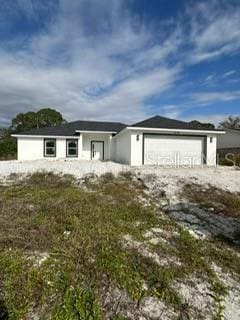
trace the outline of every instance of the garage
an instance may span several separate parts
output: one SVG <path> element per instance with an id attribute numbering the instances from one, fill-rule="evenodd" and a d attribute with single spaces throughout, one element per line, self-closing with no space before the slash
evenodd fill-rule
<path id="1" fill-rule="evenodd" d="M 200 165 L 204 163 L 205 147 L 205 137 L 203 136 L 178 135 L 148 134 L 144 134 L 143 141 L 143 163 L 147 165 Z"/>

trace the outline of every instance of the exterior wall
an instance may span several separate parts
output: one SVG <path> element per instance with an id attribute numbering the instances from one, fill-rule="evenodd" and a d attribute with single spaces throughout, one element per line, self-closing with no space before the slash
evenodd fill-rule
<path id="1" fill-rule="evenodd" d="M 18 150 L 18 160 L 38 160 L 45 159 L 49 160 L 60 159 L 77 159 L 75 158 L 67 158 L 66 155 L 66 139 L 65 137 L 56 139 L 56 157 L 44 157 L 44 138 L 39 138 L 26 137 L 22 138 L 18 138 L 17 140 Z"/>
<path id="2" fill-rule="evenodd" d="M 218 159 L 223 158 L 228 154 L 239 155 L 240 155 L 240 148 L 225 148 L 221 149 L 217 149 L 217 156 L 220 158 Z"/>
<path id="3" fill-rule="evenodd" d="M 57 159 L 61 159 L 66 158 L 66 139 L 56 139 L 56 157 Z"/>
<path id="4" fill-rule="evenodd" d="M 44 145 L 43 138 L 18 138 L 17 140 L 18 156 L 18 160 L 32 160 L 43 159 L 44 157 Z"/>
<path id="5" fill-rule="evenodd" d="M 127 164 L 131 164 L 131 136 L 129 131 L 125 131 L 115 138 L 116 148 L 116 156 L 115 161 L 120 163 Z"/>
<path id="6" fill-rule="evenodd" d="M 206 164 L 209 166 L 216 166 L 217 158 L 216 150 L 217 146 L 217 136 L 215 135 L 208 135 L 207 138 L 206 149 L 207 147 L 206 154 Z M 211 139 L 212 137 L 212 141 L 211 143 Z"/>
<path id="7" fill-rule="evenodd" d="M 240 131 L 236 132 L 235 132 L 232 130 L 230 130 L 226 129 L 226 134 L 221 135 L 218 137 L 217 144 L 217 148 L 219 149 L 236 148 L 240 148 Z"/>
<path id="8" fill-rule="evenodd" d="M 110 144 L 111 138 L 112 138 L 110 134 L 84 134 L 83 132 L 82 137 L 82 149 L 79 153 L 79 158 L 83 160 L 91 160 L 91 141 L 103 141 L 104 143 L 104 160 L 109 160 L 110 158 L 111 148 Z"/>
<path id="9" fill-rule="evenodd" d="M 115 139 L 111 137 L 110 144 L 110 160 L 115 161 L 116 161 L 116 141 Z"/>
<path id="10" fill-rule="evenodd" d="M 143 157 L 143 133 L 139 131 L 132 131 L 131 134 L 131 165 L 135 166 L 139 166 L 142 165 Z"/>
<path id="11" fill-rule="evenodd" d="M 66 140 L 69 138 L 61 137 L 56 139 L 56 157 L 44 157 L 44 138 L 33 137 L 27 137 L 21 138 L 21 137 L 17 139 L 18 147 L 18 160 L 36 160 L 45 159 L 49 160 L 60 159 L 67 159 L 69 160 L 74 159 L 91 160 L 91 141 L 95 140 L 104 141 L 104 160 L 110 159 L 112 151 L 111 150 L 111 142 L 112 138 L 110 134 L 83 134 L 78 137 L 74 138 L 74 139 L 78 138 L 78 157 L 66 157 Z"/>

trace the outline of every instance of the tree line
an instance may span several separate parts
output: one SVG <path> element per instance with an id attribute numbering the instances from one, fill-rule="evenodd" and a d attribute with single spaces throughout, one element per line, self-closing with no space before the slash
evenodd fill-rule
<path id="1" fill-rule="evenodd" d="M 32 112 L 20 113 L 16 117 L 12 119 L 11 124 L 8 128 L 0 129 L 0 159 L 12 159 L 16 158 L 17 148 L 17 143 L 15 138 L 11 137 L 11 134 L 23 133 L 33 129 L 38 128 L 52 126 L 56 126 L 64 123 L 67 121 L 63 118 L 62 114 L 54 109 L 48 108 L 43 108 L 36 112 Z"/>

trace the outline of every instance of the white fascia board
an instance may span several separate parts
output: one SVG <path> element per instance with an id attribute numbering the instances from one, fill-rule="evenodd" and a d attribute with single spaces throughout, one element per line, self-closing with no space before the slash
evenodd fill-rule
<path id="1" fill-rule="evenodd" d="M 223 131 L 219 131 L 203 130 L 185 129 L 175 129 L 157 128 L 153 128 L 135 127 L 126 127 L 122 132 L 125 130 L 137 131 L 152 132 L 171 132 L 176 134 L 179 133 L 186 133 L 193 134 L 191 133 L 206 134 L 224 134 L 227 132 Z"/>
<path id="2" fill-rule="evenodd" d="M 77 139 L 80 137 L 78 136 L 61 136 L 45 135 L 31 135 L 17 134 L 13 134 L 10 136 L 18 138 L 44 138 L 51 139 L 49 138 L 60 139 Z"/>
<path id="3" fill-rule="evenodd" d="M 94 134 L 92 133 L 101 134 L 114 134 L 118 132 L 114 131 L 110 131 L 112 132 L 108 131 L 95 131 L 81 130 L 77 130 L 74 132 L 79 133 L 89 133 Z"/>

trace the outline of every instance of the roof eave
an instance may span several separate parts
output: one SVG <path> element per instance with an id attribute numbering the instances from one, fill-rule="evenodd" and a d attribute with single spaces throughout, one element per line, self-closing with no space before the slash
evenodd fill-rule
<path id="1" fill-rule="evenodd" d="M 108 131 L 92 130 L 75 130 L 76 133 L 94 133 L 109 134 L 115 134 L 118 132 L 116 131 Z"/>
<path id="2" fill-rule="evenodd" d="M 26 134 L 13 134 L 10 136 L 17 138 L 52 138 L 57 139 L 55 138 L 64 139 L 74 139 L 72 138 L 76 139 L 80 137 L 78 136 L 73 136 L 75 135 L 70 136 L 66 135 L 65 136 L 57 135 L 48 135 L 50 134 L 42 135 Z"/>
<path id="3" fill-rule="evenodd" d="M 226 132 L 222 130 L 212 130 L 194 129 L 179 129 L 175 128 L 171 129 L 167 128 L 158 128 L 140 127 L 127 127 L 124 129 L 135 131 L 148 131 L 165 132 L 174 132 L 179 133 L 177 132 L 193 133 L 191 132 L 206 134 L 225 134 Z"/>

